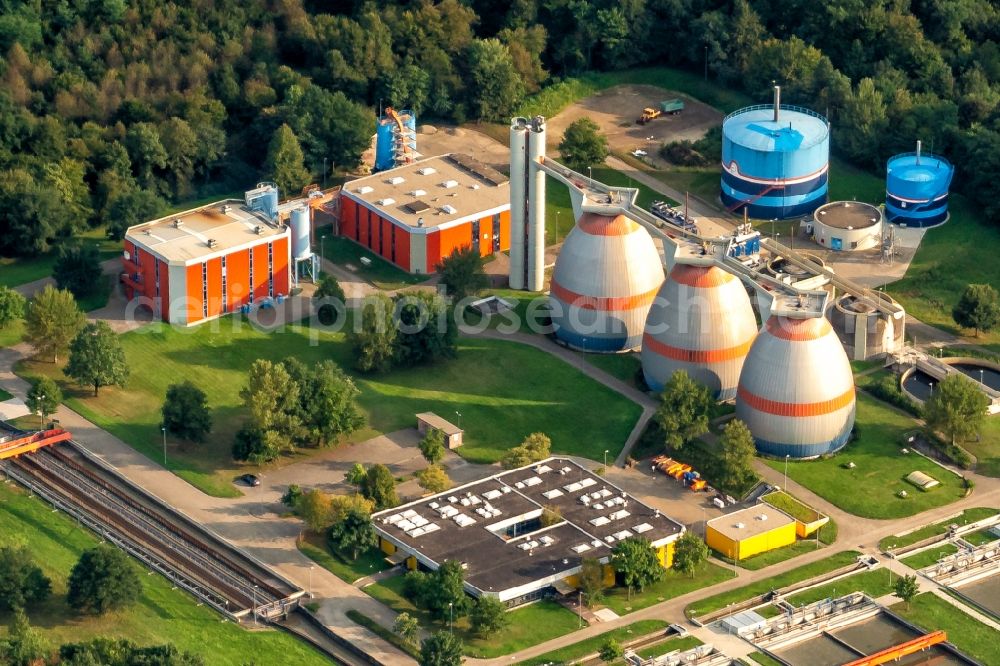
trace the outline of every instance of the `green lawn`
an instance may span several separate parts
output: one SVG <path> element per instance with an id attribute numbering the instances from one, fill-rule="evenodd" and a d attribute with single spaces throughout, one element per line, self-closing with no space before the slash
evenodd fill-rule
<path id="1" fill-rule="evenodd" d="M 58 255 L 58 248 L 54 247 L 50 252 L 34 257 L 0 257 L 0 285 L 13 287 L 51 276 L 53 267 Z M 101 261 L 121 255 L 122 245 L 120 241 L 113 241 L 106 238 L 103 228 L 88 230 L 76 237 L 84 244 L 97 244 Z"/>
<path id="2" fill-rule="evenodd" d="M 834 456 L 826 459 L 794 462 L 788 463 L 788 476 L 845 511 L 862 517 L 886 519 L 904 517 L 953 502 L 964 496 L 963 479 L 920 456 L 901 453 L 898 443 L 900 435 L 915 426 L 915 421 L 860 392 L 857 397 L 857 420 L 860 437 Z M 923 471 L 939 481 L 941 485 L 925 492 L 906 482 L 903 477 L 916 470 Z M 768 460 L 767 464 L 780 472 L 784 469 L 785 461 Z M 904 500 L 896 495 L 903 489 L 908 495 Z M 855 469 L 845 468 L 847 462 L 855 462 Z"/>
<path id="3" fill-rule="evenodd" d="M 980 531 L 965 535 L 963 538 L 971 544 L 975 546 L 980 546 L 998 540 L 1000 538 L 987 529 Z"/>
<path id="4" fill-rule="evenodd" d="M 782 664 L 776 660 L 762 652 L 752 652 L 747 656 L 762 666 L 782 666 Z"/>
<path id="5" fill-rule="evenodd" d="M 857 551 L 842 551 L 821 560 L 807 564 L 760 581 L 715 595 L 688 605 L 685 612 L 688 617 L 697 617 L 724 608 L 729 605 L 818 576 L 854 563 L 859 555 Z"/>
<path id="6" fill-rule="evenodd" d="M 352 583 L 364 577 L 388 569 L 391 565 L 385 560 L 385 554 L 376 548 L 361 554 L 355 562 L 344 558 L 330 550 L 323 536 L 308 531 L 305 536 L 297 541 L 299 551 L 321 566 L 348 583 Z"/>
<path id="7" fill-rule="evenodd" d="M 454 632 L 465 643 L 465 655 L 477 658 L 494 658 L 515 652 L 569 633 L 579 628 L 580 620 L 576 614 L 551 601 L 540 601 L 509 612 L 509 626 L 485 640 L 471 632 L 467 618 L 456 618 L 454 622 Z M 363 588 L 366 593 L 398 612 L 407 612 L 420 620 L 422 626 L 432 631 L 450 628 L 448 617 L 441 621 L 433 620 L 427 612 L 418 609 L 402 595 L 403 576 L 397 576 Z"/>
<path id="8" fill-rule="evenodd" d="M 815 538 L 806 540 L 798 540 L 793 544 L 761 553 L 745 559 L 735 562 L 717 553 L 715 555 L 724 561 L 748 570 L 759 570 L 794 558 L 826 546 L 821 540 L 818 544 Z"/>
<path id="9" fill-rule="evenodd" d="M 1000 643 L 997 639 L 996 630 L 974 619 L 946 601 L 929 592 L 915 597 L 908 610 L 902 603 L 893 606 L 891 610 L 927 631 L 944 630 L 947 634 L 948 640 L 960 650 L 984 664 L 1000 664 Z"/>
<path id="10" fill-rule="evenodd" d="M 914 555 L 903 558 L 900 561 L 911 568 L 917 570 L 935 564 L 940 558 L 957 553 L 958 549 L 955 545 L 945 542 Z"/>
<path id="11" fill-rule="evenodd" d="M 694 636 L 689 635 L 684 637 L 675 637 L 645 648 L 636 651 L 636 654 L 644 659 L 647 659 L 667 654 L 674 651 L 686 651 L 703 644 L 703 642 Z"/>
<path id="12" fill-rule="evenodd" d="M 735 573 L 730 569 L 707 562 L 692 577 L 671 569 L 666 571 L 663 580 L 640 591 L 634 589 L 629 600 L 628 590 L 619 586 L 606 592 L 604 604 L 616 613 L 622 615 L 643 609 L 663 601 L 683 595 L 693 591 L 718 584 L 735 577 Z"/>
<path id="13" fill-rule="evenodd" d="M 936 535 L 946 533 L 952 524 L 963 526 L 989 517 L 1000 513 L 1000 509 L 980 507 L 965 510 L 959 516 L 923 527 L 903 535 L 895 535 L 884 538 L 877 544 L 881 551 L 904 547 Z"/>
<path id="14" fill-rule="evenodd" d="M 317 242 L 326 259 L 345 268 L 348 264 L 354 268 L 350 270 L 380 289 L 393 290 L 428 281 L 428 275 L 414 275 L 399 268 L 381 257 L 376 253 L 345 237 L 332 235 L 329 228 L 317 231 Z M 371 265 L 365 266 L 360 260 L 363 256 L 371 260 Z"/>
<path id="15" fill-rule="evenodd" d="M 898 579 L 899 575 L 893 575 L 888 568 L 878 568 L 870 571 L 864 571 L 836 581 L 794 594 L 785 599 L 790 603 L 799 607 L 807 605 L 826 598 L 833 598 L 854 592 L 860 591 L 865 593 L 873 599 L 893 592 L 892 582 Z"/>
<path id="16" fill-rule="evenodd" d="M 542 666 L 548 664 L 566 664 L 590 654 L 596 653 L 606 641 L 613 638 L 621 643 L 633 640 L 652 633 L 664 630 L 669 624 L 664 620 L 643 620 L 586 639 L 566 647 L 529 659 L 519 662 L 519 666 Z"/>
<path id="17" fill-rule="evenodd" d="M 418 646 L 406 642 L 397 634 L 390 629 L 384 627 L 372 618 L 354 609 L 350 609 L 346 611 L 345 615 L 354 622 L 363 626 L 393 645 L 416 659 L 420 659 L 420 654 Z"/>
<path id="18" fill-rule="evenodd" d="M 709 168 L 674 167 L 669 169 L 656 169 L 649 171 L 652 176 L 669 186 L 680 192 L 689 192 L 711 206 L 721 210 L 721 205 L 718 201 L 720 193 L 720 183 L 721 175 L 719 167 Z"/>
<path id="19" fill-rule="evenodd" d="M 68 573 L 82 551 L 97 545 L 96 537 L 59 512 L 54 514 L 48 506 L 9 485 L 0 485 L 0 544 L 25 544 L 34 556 L 36 562 L 53 581 L 53 596 L 41 606 L 29 609 L 30 620 L 52 646 L 70 642 L 86 641 L 99 636 L 126 638 L 141 645 L 172 643 L 180 649 L 203 655 L 206 664 L 242 666 L 250 654 L 260 664 L 290 663 L 319 666 L 331 662 L 305 644 L 283 632 L 269 630 L 249 632 L 229 622 L 222 622 L 222 617 L 183 592 L 172 588 L 170 583 L 158 575 L 142 576 L 144 593 L 136 606 L 100 617 L 80 616 L 66 605 L 65 598 Z M 4 635 L 10 619 L 9 613 L 0 613 L 0 635 Z"/>
<path id="20" fill-rule="evenodd" d="M 24 325 L 23 320 L 18 320 L 13 323 L 0 329 L 0 348 L 13 346 L 21 342 L 24 332 Z"/>
<path id="21" fill-rule="evenodd" d="M 780 510 L 788 514 L 797 520 L 804 523 L 810 523 L 820 519 L 823 515 L 784 491 L 779 491 L 767 494 L 763 497 L 763 501 Z"/>
<path id="22" fill-rule="evenodd" d="M 352 436 L 353 441 L 414 426 L 413 414 L 431 410 L 447 417 L 460 410 L 466 434 L 464 446 L 457 452 L 473 462 L 493 462 L 533 431 L 543 431 L 552 438 L 554 453 L 570 453 L 600 460 L 606 448 L 617 455 L 641 411 L 638 405 L 581 374 L 579 370 L 537 349 L 509 341 L 464 338 L 460 340 L 458 358 L 432 366 L 395 371 L 385 375 L 356 378 L 369 426 Z M 343 333 L 320 332 L 297 325 L 267 334 L 255 330 L 244 321 L 230 317 L 191 329 L 177 329 L 154 323 L 120 337 L 132 372 L 127 390 L 105 388 L 96 399 L 87 390 L 69 384 L 55 364 L 29 361 L 18 368 L 24 376 L 50 375 L 62 384 L 69 406 L 158 462 L 163 460 L 159 410 L 168 384 L 190 378 L 207 393 L 214 419 L 213 435 L 203 445 L 185 445 L 168 438 L 168 465 L 175 473 L 209 494 L 232 497 L 239 493 L 231 481 L 245 470 L 230 459 L 232 436 L 244 417 L 238 394 L 245 381 L 245 370 L 256 358 L 280 359 L 291 354 L 308 364 L 330 357 L 346 369 L 352 368 L 352 352 Z M 302 456 L 288 456 L 279 465 L 299 460 Z"/>
<path id="23" fill-rule="evenodd" d="M 0 402 L 3 402 L 9 400 L 14 397 L 11 393 L 1 388 L 0 389 Z"/>
<path id="24" fill-rule="evenodd" d="M 1000 477 L 1000 416 L 994 415 L 986 417 L 981 428 L 980 438 L 969 441 L 960 442 L 961 446 L 977 457 L 976 472 L 990 477 Z"/>
<path id="25" fill-rule="evenodd" d="M 629 353 L 616 354 L 588 354 L 584 355 L 585 360 L 589 363 L 628 384 L 634 386 L 636 376 L 641 366 L 638 353 Z"/>

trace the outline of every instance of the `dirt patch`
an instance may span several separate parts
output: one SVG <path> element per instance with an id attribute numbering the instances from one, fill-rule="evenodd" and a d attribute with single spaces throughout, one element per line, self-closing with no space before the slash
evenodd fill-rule
<path id="1" fill-rule="evenodd" d="M 577 102 L 547 121 L 549 150 L 553 154 L 567 126 L 581 117 L 588 117 L 598 124 L 613 151 L 630 152 L 638 148 L 649 152 L 648 160 L 658 167 L 664 167 L 668 165 L 655 154 L 662 143 L 678 140 L 697 140 L 713 127 L 720 124 L 724 116 L 720 111 L 680 93 L 655 86 L 643 85 L 619 85 L 607 89 Z M 664 115 L 644 125 L 634 123 L 645 107 L 657 107 L 661 101 L 681 97 L 685 102 L 685 110 L 676 116 Z"/>
<path id="2" fill-rule="evenodd" d="M 504 173 L 509 171 L 509 150 L 507 146 L 478 131 L 469 131 L 462 128 L 443 126 L 417 125 L 417 151 L 423 158 L 427 158 L 452 153 L 464 153 Z M 362 155 L 362 162 L 370 169 L 374 162 L 375 152 L 374 136 L 370 148 Z"/>

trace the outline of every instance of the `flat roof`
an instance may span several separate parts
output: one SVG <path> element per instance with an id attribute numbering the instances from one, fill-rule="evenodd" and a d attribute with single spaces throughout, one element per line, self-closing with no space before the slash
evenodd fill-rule
<path id="1" fill-rule="evenodd" d="M 228 199 L 194 209 L 170 215 L 129 228 L 124 238 L 169 263 L 188 264 L 244 246 L 256 244 L 269 237 L 276 237 L 287 233 L 286 227 L 270 223 L 264 215 L 248 209 L 242 199 Z"/>
<path id="2" fill-rule="evenodd" d="M 342 193 L 404 226 L 431 228 L 479 216 L 483 213 L 510 208 L 509 180 L 506 175 L 464 154 L 454 153 L 429 158 L 352 181 L 344 186 Z"/>
<path id="3" fill-rule="evenodd" d="M 794 524 L 795 520 L 788 514 L 768 504 L 762 502 L 750 507 L 736 511 L 708 521 L 707 526 L 734 541 L 741 541 L 789 524 Z"/>
<path id="4" fill-rule="evenodd" d="M 497 593 L 527 586 L 547 578 L 564 578 L 579 569 L 583 557 L 607 558 L 617 541 L 638 535 L 659 546 L 682 534 L 684 526 L 632 497 L 613 484 L 567 458 L 553 457 L 541 462 L 497 474 L 372 516 L 378 533 L 436 566 L 451 559 L 464 563 L 467 583 L 483 592 Z M 516 531 L 542 514 L 544 508 L 559 514 L 562 521 L 523 535 Z"/>
<path id="5" fill-rule="evenodd" d="M 448 436 L 464 432 L 455 425 L 436 414 L 432 412 L 416 413 L 416 418 L 433 428 L 440 430 Z"/>
<path id="6" fill-rule="evenodd" d="M 818 222 L 829 227 L 841 229 L 862 229 L 877 225 L 882 220 L 882 213 L 878 208 L 867 203 L 854 201 L 839 201 L 826 204 L 817 209 L 814 214 L 814 219 Z"/>

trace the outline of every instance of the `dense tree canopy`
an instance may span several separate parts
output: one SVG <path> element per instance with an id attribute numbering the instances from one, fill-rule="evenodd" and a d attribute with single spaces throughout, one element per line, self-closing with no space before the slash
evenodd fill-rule
<path id="1" fill-rule="evenodd" d="M 70 573 L 68 584 L 67 601 L 70 607 L 87 613 L 100 614 L 129 605 L 137 601 L 142 591 L 141 580 L 134 564 L 124 552 L 108 544 L 103 544 L 84 552 Z"/>
<path id="2" fill-rule="evenodd" d="M 124 387 L 130 374 L 130 369 L 117 335 L 105 321 L 101 320 L 84 326 L 70 344 L 69 359 L 63 373 L 83 385 L 92 387 L 96 397 L 100 388 L 106 386 L 115 386 Z"/>

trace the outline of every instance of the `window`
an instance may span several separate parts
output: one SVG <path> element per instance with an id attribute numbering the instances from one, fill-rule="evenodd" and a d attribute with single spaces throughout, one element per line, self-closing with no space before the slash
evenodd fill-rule
<path id="1" fill-rule="evenodd" d="M 480 246 L 480 222 L 478 219 L 472 222 L 471 227 L 472 234 L 471 236 L 472 246 L 479 254 Z"/>
<path id="2" fill-rule="evenodd" d="M 227 268 L 226 256 L 222 256 L 221 261 L 222 273 L 221 277 L 222 283 L 221 291 L 222 297 L 222 312 L 224 313 L 228 312 L 227 276 L 226 268 Z"/>
<path id="3" fill-rule="evenodd" d="M 390 256 L 392 261 L 395 262 L 396 260 L 396 238 L 395 227 L 390 226 Z"/>
<path id="4" fill-rule="evenodd" d="M 207 287 L 207 262 L 202 262 L 202 302 L 203 318 L 208 318 L 208 313 L 207 300 L 208 296 Z"/>
<path id="5" fill-rule="evenodd" d="M 360 207 L 357 203 L 354 206 L 354 222 L 355 240 L 360 242 Z"/>
<path id="6" fill-rule="evenodd" d="M 249 259 L 249 303 L 254 303 L 254 261 L 253 248 L 248 249 Z"/>
<path id="7" fill-rule="evenodd" d="M 154 263 L 155 296 L 158 298 L 160 295 L 160 275 L 159 277 L 160 270 L 159 268 L 160 264 L 160 260 L 155 260 Z"/>
<path id="8" fill-rule="evenodd" d="M 500 253 L 500 233 L 501 229 L 500 222 L 500 213 L 493 215 L 492 223 L 493 223 L 492 229 L 493 231 L 492 241 L 493 253 Z"/>
<path id="9" fill-rule="evenodd" d="M 267 243 L 268 253 L 268 295 L 273 298 L 274 294 L 273 284 L 273 243 Z"/>

